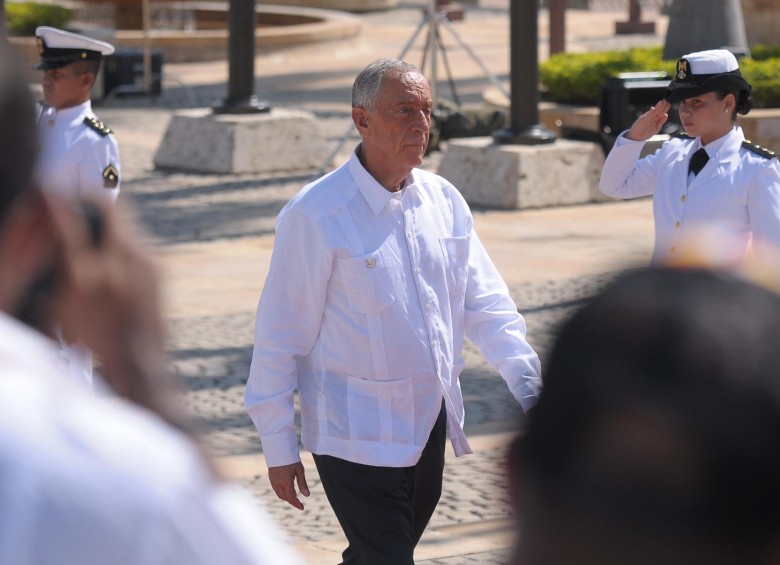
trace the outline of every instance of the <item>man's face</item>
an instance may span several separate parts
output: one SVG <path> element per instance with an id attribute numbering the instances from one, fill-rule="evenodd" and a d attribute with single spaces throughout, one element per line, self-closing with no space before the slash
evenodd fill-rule
<path id="1" fill-rule="evenodd" d="M 406 176 L 412 168 L 421 165 L 428 142 L 432 108 L 430 88 L 426 79 L 419 73 L 402 75 L 397 72 L 389 73 L 383 78 L 380 96 L 377 101 L 375 112 L 366 112 L 368 125 L 364 132 L 364 146 L 368 156 L 378 159 L 397 170 L 401 176 Z"/>
<path id="2" fill-rule="evenodd" d="M 73 63 L 63 67 L 45 70 L 42 81 L 44 99 L 47 104 L 58 109 L 68 108 L 83 103 L 89 97 L 90 83 L 89 73 L 79 73 Z"/>

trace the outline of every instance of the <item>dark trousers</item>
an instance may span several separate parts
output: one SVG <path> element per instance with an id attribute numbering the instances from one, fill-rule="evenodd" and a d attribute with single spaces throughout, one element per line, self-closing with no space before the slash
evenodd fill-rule
<path id="1" fill-rule="evenodd" d="M 439 501 L 442 489 L 446 432 L 446 411 L 443 404 L 441 411 L 419 460 L 414 466 L 397 468 L 364 465 L 325 455 L 314 455 L 314 459 L 324 490 L 349 543 L 342 555 L 344 565 L 413 565 L 414 550 Z"/>

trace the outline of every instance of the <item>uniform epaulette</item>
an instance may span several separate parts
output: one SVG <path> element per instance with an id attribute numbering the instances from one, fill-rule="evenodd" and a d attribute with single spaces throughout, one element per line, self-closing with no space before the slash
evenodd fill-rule
<path id="1" fill-rule="evenodd" d="M 91 128 L 100 134 L 100 135 L 105 136 L 113 132 L 112 130 L 101 121 L 94 117 L 88 116 L 84 118 L 84 123 Z"/>
<path id="2" fill-rule="evenodd" d="M 680 139 L 695 139 L 684 132 L 680 131 L 681 132 L 673 133 L 672 137 Z"/>
<path id="3" fill-rule="evenodd" d="M 765 147 L 755 144 L 748 140 L 742 142 L 742 146 L 752 152 L 762 156 L 768 159 L 775 158 L 780 159 L 780 155 L 769 149 Z"/>

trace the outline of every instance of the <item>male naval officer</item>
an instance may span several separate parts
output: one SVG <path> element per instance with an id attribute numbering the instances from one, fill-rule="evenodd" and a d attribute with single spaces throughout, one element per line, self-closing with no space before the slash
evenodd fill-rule
<path id="1" fill-rule="evenodd" d="M 97 119 L 91 107 L 90 93 L 100 67 L 102 56 L 114 53 L 114 47 L 103 41 L 45 26 L 36 28 L 36 40 L 41 58 L 36 68 L 44 71 L 42 82 L 44 101 L 41 105 L 38 122 L 40 147 L 36 179 L 42 189 L 62 197 L 80 199 L 117 200 L 120 184 L 120 169 L 118 147 L 110 129 Z"/>
<path id="2" fill-rule="evenodd" d="M 47 26 L 36 28 L 36 38 L 40 59 L 36 68 L 44 71 L 42 82 L 44 100 L 39 107 L 38 123 L 39 153 L 36 166 L 36 182 L 43 191 L 69 201 L 115 201 L 120 191 L 120 169 L 118 147 L 110 129 L 97 119 L 91 107 L 90 93 L 100 67 L 103 56 L 114 53 L 114 47 L 108 43 Z M 80 341 L 74 341 L 63 335 L 58 325 L 54 330 L 59 340 L 60 348 L 56 353 L 67 367 L 67 376 L 91 389 L 93 384 L 93 359 L 91 351 Z"/>

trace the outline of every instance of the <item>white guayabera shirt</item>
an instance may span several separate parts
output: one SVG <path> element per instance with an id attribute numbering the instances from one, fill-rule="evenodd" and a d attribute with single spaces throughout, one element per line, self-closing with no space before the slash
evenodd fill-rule
<path id="1" fill-rule="evenodd" d="M 355 154 L 346 164 L 303 189 L 278 215 L 273 257 L 258 308 L 254 352 L 245 397 L 246 407 L 259 432 L 268 466 L 286 465 L 300 460 L 295 425 L 294 390 L 299 389 L 303 445 L 310 451 L 369 465 L 402 467 L 416 464 L 445 399 L 450 437 L 457 456 L 471 451 L 463 431 L 464 407 L 458 378 L 463 368 L 462 348 L 465 335 L 478 346 L 487 361 L 501 373 L 515 398 L 527 409 L 534 404 L 540 388 L 539 358 L 525 339 L 525 323 L 500 276 L 473 229 L 473 217 L 464 199 L 450 183 L 436 175 L 414 168 L 397 194 L 387 191 L 366 171 Z"/>

